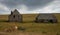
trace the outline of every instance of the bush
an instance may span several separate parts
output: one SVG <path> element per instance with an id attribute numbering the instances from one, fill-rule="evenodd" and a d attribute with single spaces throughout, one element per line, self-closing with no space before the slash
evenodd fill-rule
<path id="1" fill-rule="evenodd" d="M 18 30 L 24 31 L 27 30 L 23 27 L 18 27 Z"/>

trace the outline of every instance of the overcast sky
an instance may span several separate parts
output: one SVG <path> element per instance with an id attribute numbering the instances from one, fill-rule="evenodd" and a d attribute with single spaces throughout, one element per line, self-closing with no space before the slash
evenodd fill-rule
<path id="1" fill-rule="evenodd" d="M 36 13 L 60 13 L 60 0 L 0 0 L 0 14 L 10 14 L 11 10 L 17 9 L 21 14 Z"/>

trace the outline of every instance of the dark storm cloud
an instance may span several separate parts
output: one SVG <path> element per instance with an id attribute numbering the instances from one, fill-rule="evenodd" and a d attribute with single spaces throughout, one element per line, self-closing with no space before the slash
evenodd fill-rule
<path id="1" fill-rule="evenodd" d="M 20 0 L 15 1 L 17 0 L 3 0 L 5 1 L 1 1 L 1 3 L 7 6 L 12 8 L 13 6 L 13 8 L 17 6 L 18 5 L 22 4 L 22 1 Z"/>
<path id="2" fill-rule="evenodd" d="M 27 0 L 23 3 L 25 3 L 25 5 L 27 5 L 31 11 L 33 9 L 34 11 L 34 9 L 43 7 L 47 4 L 53 1 L 54 0 Z"/>
<path id="3" fill-rule="evenodd" d="M 42 7 L 49 3 L 50 2 L 54 1 L 52 0 L 4 0 L 0 2 L 10 8 L 13 8 L 19 5 L 22 5 L 23 4 L 27 6 L 29 10 L 32 10 L 37 8 Z"/>

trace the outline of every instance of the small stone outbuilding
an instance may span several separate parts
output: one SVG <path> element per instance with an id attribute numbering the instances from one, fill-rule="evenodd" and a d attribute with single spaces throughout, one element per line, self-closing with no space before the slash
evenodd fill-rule
<path id="1" fill-rule="evenodd" d="M 8 21 L 11 22 L 22 22 L 22 16 L 18 11 L 16 8 L 13 12 L 12 10 L 11 13 L 8 17 Z"/>
<path id="2" fill-rule="evenodd" d="M 35 22 L 46 22 L 57 23 L 57 19 L 55 15 L 51 14 L 45 14 L 41 13 L 43 14 L 38 14 L 38 15 L 35 20 Z"/>

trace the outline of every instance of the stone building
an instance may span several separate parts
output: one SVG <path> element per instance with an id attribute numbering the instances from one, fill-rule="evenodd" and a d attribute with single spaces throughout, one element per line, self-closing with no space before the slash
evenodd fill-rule
<path id="1" fill-rule="evenodd" d="M 51 14 L 40 14 L 36 17 L 35 22 L 47 22 L 56 23 L 57 21 L 57 19 L 55 15 Z"/>
<path id="2" fill-rule="evenodd" d="M 9 18 L 8 21 L 11 22 L 22 22 L 22 15 L 19 13 L 17 9 L 13 10 L 15 11 L 11 11 L 11 14 L 7 17 Z"/>

